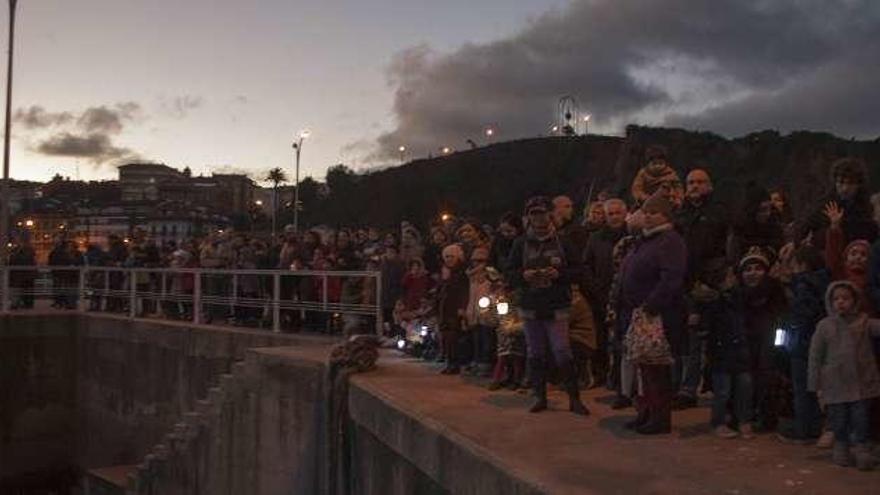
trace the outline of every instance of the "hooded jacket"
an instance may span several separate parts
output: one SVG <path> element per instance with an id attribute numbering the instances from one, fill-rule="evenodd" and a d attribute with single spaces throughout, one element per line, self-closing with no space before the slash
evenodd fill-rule
<path id="1" fill-rule="evenodd" d="M 880 337 L 880 320 L 868 318 L 859 308 L 857 298 L 854 314 L 849 316 L 835 315 L 831 303 L 831 296 L 836 287 L 849 286 L 857 294 L 859 289 L 847 281 L 837 281 L 829 285 L 825 297 L 826 309 L 829 315 L 820 322 L 811 341 L 808 380 L 808 390 L 821 393 L 822 403 L 833 404 L 860 401 L 880 396 L 880 376 L 873 350 L 871 337 Z"/>

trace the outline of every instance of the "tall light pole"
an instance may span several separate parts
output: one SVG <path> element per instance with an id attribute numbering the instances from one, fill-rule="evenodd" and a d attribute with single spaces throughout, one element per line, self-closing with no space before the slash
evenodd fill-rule
<path id="1" fill-rule="evenodd" d="M 294 231 L 299 234 L 299 225 L 298 221 L 299 217 L 299 176 L 301 152 L 304 140 L 310 136 L 311 132 L 308 129 L 300 131 L 298 136 L 298 140 L 293 143 L 293 147 L 295 151 L 295 187 L 294 210 Z"/>
<path id="2" fill-rule="evenodd" d="M 589 131 L 589 123 L 591 119 L 591 115 L 587 113 L 587 115 L 583 117 L 584 127 L 584 136 L 588 135 Z"/>
<path id="3" fill-rule="evenodd" d="M 14 31 L 17 0 L 9 0 L 9 30 L 8 53 L 7 82 L 5 122 L 4 147 L 4 155 L 2 189 L 0 189 L 0 195 L 2 195 L 2 202 L 0 202 L 0 265 L 6 265 L 8 260 L 8 244 L 10 240 L 9 224 L 10 208 L 9 160 L 10 150 L 11 118 L 11 104 L 13 75 Z"/>

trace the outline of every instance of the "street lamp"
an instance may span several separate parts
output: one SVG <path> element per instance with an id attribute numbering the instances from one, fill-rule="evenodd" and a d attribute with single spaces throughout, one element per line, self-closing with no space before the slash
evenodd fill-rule
<path id="1" fill-rule="evenodd" d="M 400 155 L 400 162 L 403 163 L 405 158 L 405 153 L 407 149 L 405 146 L 401 145 L 400 147 L 399 145 L 398 151 Z"/>
<path id="2" fill-rule="evenodd" d="M 261 206 L 263 205 L 263 201 L 261 200 L 255 200 L 254 203 L 257 206 Z"/>
<path id="3" fill-rule="evenodd" d="M 485 135 L 489 138 L 490 138 L 495 135 L 495 130 L 491 127 L 489 127 L 485 129 Z"/>
<path id="4" fill-rule="evenodd" d="M 17 0 L 9 0 L 9 31 L 6 100 L 3 174 L 2 187 L 0 191 L 2 198 L 0 202 L 0 243 L 4 246 L 0 252 L 0 265 L 5 266 L 8 261 L 8 255 L 9 225 L 10 203 L 9 166 L 11 121 L 12 88 L 13 76 L 14 32 Z M 8 298 L 4 297 L 3 309 L 5 310 Z"/>
<path id="5" fill-rule="evenodd" d="M 591 119 L 591 115 L 587 113 L 587 115 L 583 117 L 584 127 L 584 135 L 588 135 L 588 131 L 589 123 Z"/>
<path id="6" fill-rule="evenodd" d="M 293 147 L 295 151 L 296 164 L 295 167 L 295 199 L 294 204 L 299 206 L 299 176 L 301 152 L 304 140 L 311 136 L 311 131 L 307 129 L 300 131 L 298 136 L 298 140 L 293 143 Z M 299 208 L 294 208 L 294 232 L 298 233 Z"/>

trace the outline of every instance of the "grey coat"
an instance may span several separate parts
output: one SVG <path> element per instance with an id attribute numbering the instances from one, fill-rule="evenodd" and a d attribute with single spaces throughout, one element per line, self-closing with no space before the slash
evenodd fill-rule
<path id="1" fill-rule="evenodd" d="M 880 396 L 880 376 L 873 350 L 871 337 L 880 337 L 880 319 L 870 319 L 862 312 L 857 316 L 845 319 L 839 316 L 833 315 L 830 298 L 832 291 L 842 285 L 853 285 L 846 281 L 841 281 L 830 284 L 826 292 L 825 301 L 829 316 L 820 321 L 811 341 L 809 363 L 808 390 L 821 393 L 821 401 L 826 404 L 832 404 L 859 401 Z"/>

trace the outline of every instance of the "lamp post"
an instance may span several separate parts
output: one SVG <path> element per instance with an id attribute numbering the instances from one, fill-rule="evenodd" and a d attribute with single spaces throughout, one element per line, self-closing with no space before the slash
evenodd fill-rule
<path id="1" fill-rule="evenodd" d="M 402 145 L 398 147 L 398 150 L 400 158 L 400 163 L 403 164 L 405 160 L 406 147 Z"/>
<path id="2" fill-rule="evenodd" d="M 8 259 L 8 245 L 10 237 L 9 226 L 10 204 L 9 165 L 11 122 L 11 104 L 13 75 L 14 31 L 17 0 L 9 0 L 9 34 L 6 103 L 4 145 L 4 155 L 2 188 L 0 192 L 2 199 L 0 203 L 0 265 L 6 266 Z"/>
<path id="3" fill-rule="evenodd" d="M 298 140 L 293 143 L 293 147 L 295 151 L 295 187 L 294 210 L 294 231 L 299 234 L 299 176 L 301 152 L 304 140 L 310 136 L 311 132 L 308 129 L 300 131 L 298 136 Z"/>
<path id="4" fill-rule="evenodd" d="M 587 115 L 583 117 L 584 127 L 584 136 L 588 135 L 588 133 L 589 123 L 591 119 L 591 115 L 587 113 Z"/>

